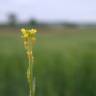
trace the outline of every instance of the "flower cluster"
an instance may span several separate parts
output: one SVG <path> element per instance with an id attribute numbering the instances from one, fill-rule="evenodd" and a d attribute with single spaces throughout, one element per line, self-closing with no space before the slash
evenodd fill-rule
<path id="1" fill-rule="evenodd" d="M 27 55 L 30 56 L 32 56 L 32 45 L 34 45 L 35 41 L 36 40 L 35 35 L 37 31 L 36 29 L 30 29 L 30 30 L 22 28 L 21 30 L 22 34 L 22 38 L 24 39 L 24 46 L 27 51 Z"/>

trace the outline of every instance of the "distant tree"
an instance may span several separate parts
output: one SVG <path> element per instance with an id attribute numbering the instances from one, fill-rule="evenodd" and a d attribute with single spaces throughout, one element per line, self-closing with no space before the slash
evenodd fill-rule
<path id="1" fill-rule="evenodd" d="M 36 27 L 37 25 L 38 24 L 36 19 L 32 19 L 30 20 L 28 25 L 32 27 Z"/>
<path id="2" fill-rule="evenodd" d="M 15 14 L 9 14 L 8 17 L 8 21 L 10 22 L 8 22 L 10 26 L 15 26 L 17 23 L 17 18 Z"/>
<path id="3" fill-rule="evenodd" d="M 64 24 L 63 22 L 64 27 L 75 28 L 79 27 L 78 26 L 78 24 L 69 22 L 65 22 Z"/>

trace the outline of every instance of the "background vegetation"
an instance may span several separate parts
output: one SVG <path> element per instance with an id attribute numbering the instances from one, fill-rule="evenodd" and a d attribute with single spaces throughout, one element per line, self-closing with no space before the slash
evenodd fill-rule
<path id="1" fill-rule="evenodd" d="M 34 48 L 35 64 L 34 69 L 35 67 L 34 74 L 35 75 L 37 80 L 36 85 L 37 83 L 36 90 L 36 96 L 96 96 L 96 29 L 94 28 L 67 28 L 55 27 L 49 28 L 40 28 L 38 29 L 37 40 L 36 44 Z M 20 36 L 21 36 L 19 29 L 15 28 L 6 27 L 1 27 L 0 30 L 0 96 L 28 96 L 28 86 L 26 76 L 26 71 L 27 63 L 26 56 L 23 45 L 23 41 Z"/>

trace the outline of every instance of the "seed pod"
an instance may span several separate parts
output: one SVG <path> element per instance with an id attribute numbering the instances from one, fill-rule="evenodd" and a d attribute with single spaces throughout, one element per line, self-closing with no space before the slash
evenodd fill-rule
<path id="1" fill-rule="evenodd" d="M 27 54 L 28 58 L 32 58 L 32 51 L 27 51 Z"/>
<path id="2" fill-rule="evenodd" d="M 24 41 L 24 45 L 25 49 L 28 49 L 28 42 L 26 41 Z"/>

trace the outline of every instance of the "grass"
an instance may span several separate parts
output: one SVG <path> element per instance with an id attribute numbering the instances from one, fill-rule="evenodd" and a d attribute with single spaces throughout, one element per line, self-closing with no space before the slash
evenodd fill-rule
<path id="1" fill-rule="evenodd" d="M 96 91 L 95 93 L 96 85 L 96 75 L 95 77 L 96 70 L 95 72 L 96 64 L 96 34 L 95 29 L 81 29 L 70 32 L 72 31 L 61 30 L 58 32 L 54 32 L 54 30 L 52 30 L 48 33 L 38 33 L 37 38 L 37 42 L 33 50 L 34 50 L 35 62 L 35 67 L 34 74 L 35 74 L 37 78 L 36 95 L 39 96 L 90 96 L 96 96 Z M 1 32 L 0 35 L 0 86 L 0 95 L 3 96 L 27 96 L 29 91 L 28 90 L 28 86 L 27 82 L 26 73 L 27 62 L 25 52 L 23 45 L 23 40 L 19 37 L 21 36 L 19 32 Z"/>

